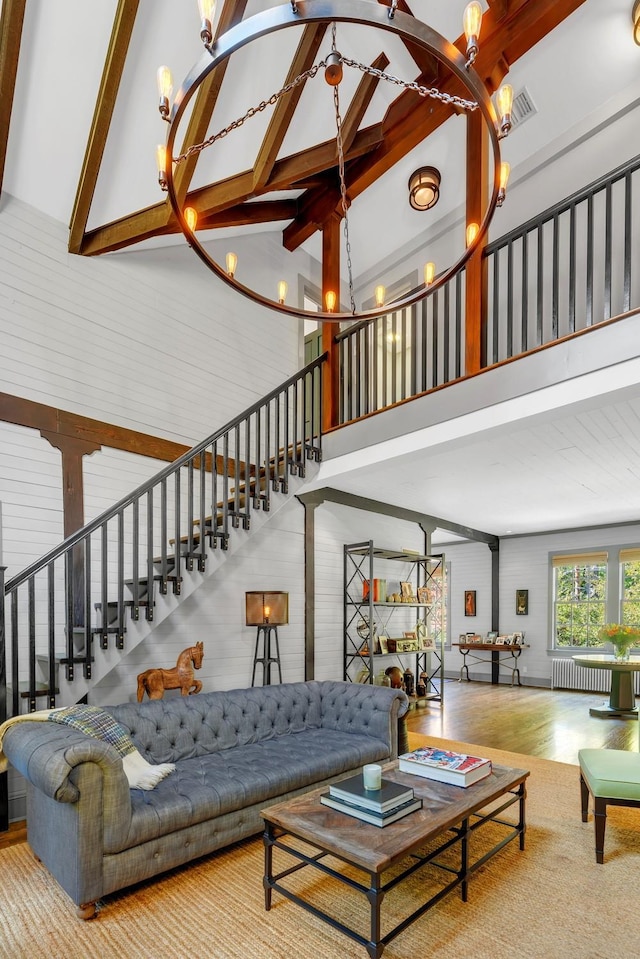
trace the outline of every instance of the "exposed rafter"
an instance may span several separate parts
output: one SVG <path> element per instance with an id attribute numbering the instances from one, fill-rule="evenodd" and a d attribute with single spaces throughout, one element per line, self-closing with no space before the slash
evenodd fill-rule
<path id="1" fill-rule="evenodd" d="M 13 102 L 26 0 L 3 0 L 0 21 L 0 193 L 2 188 L 8 141 L 10 123 Z"/>

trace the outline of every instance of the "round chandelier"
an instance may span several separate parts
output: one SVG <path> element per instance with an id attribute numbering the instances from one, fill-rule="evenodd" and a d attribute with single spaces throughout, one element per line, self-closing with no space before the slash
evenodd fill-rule
<path id="1" fill-rule="evenodd" d="M 497 112 L 489 93 L 473 67 L 477 54 L 482 12 L 479 2 L 468 3 L 463 19 L 467 46 L 465 55 L 431 27 L 416 18 L 397 9 L 398 0 L 385 6 L 375 0 L 292 0 L 243 20 L 214 39 L 212 26 L 215 0 L 199 0 L 203 53 L 191 69 L 171 105 L 172 79 L 167 66 L 158 69 L 159 112 L 167 124 L 166 143 L 157 148 L 158 179 L 162 190 L 166 191 L 178 226 L 190 246 L 203 263 L 224 282 L 253 301 L 287 315 L 329 322 L 372 319 L 413 305 L 444 284 L 462 269 L 484 238 L 497 206 L 504 202 L 509 166 L 501 161 L 500 140 L 510 131 L 512 91 L 506 84 L 497 92 Z M 385 302 L 385 287 L 376 287 L 374 308 L 358 310 L 355 305 L 349 232 L 349 186 L 346 172 L 339 90 L 345 70 L 355 70 L 419 95 L 427 105 L 431 99 L 450 105 L 455 114 L 478 111 L 486 128 L 491 157 L 492 183 L 480 222 L 467 224 L 462 254 L 453 263 L 437 272 L 433 263 L 425 265 L 424 284 L 391 302 Z M 210 254 L 198 235 L 198 212 L 182 199 L 175 178 L 179 167 L 227 136 L 318 74 L 325 77 L 325 88 L 333 99 L 336 128 L 336 168 L 340 195 L 339 210 L 346 254 L 349 305 L 342 309 L 339 289 L 323 289 L 323 309 L 317 312 L 287 305 L 287 283 L 274 281 L 274 299 L 270 299 L 238 278 L 238 255 L 228 252 L 223 266 Z M 331 53 L 206 139 L 186 146 L 183 153 L 175 153 L 176 140 L 189 103 L 213 70 L 230 59 L 234 53 L 262 37 L 290 28 L 322 23 L 331 28 Z M 429 54 L 452 75 L 463 95 L 455 95 L 391 75 L 347 56 L 338 43 L 340 24 L 355 24 L 389 32 Z M 440 172 L 433 167 L 423 166 L 413 173 L 409 182 L 409 202 L 414 210 L 427 210 L 436 203 L 440 188 Z"/>

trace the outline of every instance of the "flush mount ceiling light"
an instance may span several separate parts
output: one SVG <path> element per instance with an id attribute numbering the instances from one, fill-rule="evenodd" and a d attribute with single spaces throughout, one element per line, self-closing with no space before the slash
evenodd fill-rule
<path id="1" fill-rule="evenodd" d="M 454 276 L 464 266 L 486 234 L 498 203 L 505 197 L 500 181 L 501 154 L 499 141 L 509 132 L 510 116 L 498 117 L 488 90 L 473 67 L 479 48 L 481 9 L 476 1 L 465 12 L 466 50 L 464 54 L 433 29 L 415 17 L 397 10 L 398 0 L 391 0 L 387 6 L 367 0 L 292 0 L 245 19 L 217 37 L 212 34 L 213 8 L 201 15 L 204 52 L 188 74 L 171 105 L 172 82 L 165 69 L 159 70 L 160 114 L 167 123 L 166 143 L 158 151 L 158 178 L 161 188 L 166 190 L 177 223 L 194 252 L 219 278 L 257 303 L 291 316 L 334 322 L 344 319 L 370 319 L 417 302 Z M 432 113 L 432 101 L 458 115 L 478 111 L 486 128 L 493 184 L 471 242 L 461 243 L 462 253 L 450 267 L 439 270 L 437 279 L 388 304 L 377 297 L 374 309 L 357 311 L 354 299 L 348 212 L 351 206 L 349 154 L 342 137 L 342 118 L 338 91 L 346 68 L 394 84 L 423 98 L 425 115 Z M 333 98 L 336 131 L 334 156 L 321 172 L 335 177 L 337 199 L 333 210 L 312 229 L 322 229 L 332 216 L 338 216 L 342 223 L 348 273 L 349 308 L 341 312 L 339 289 L 323 288 L 324 312 L 312 312 L 286 304 L 286 287 L 274 275 L 271 295 L 267 297 L 250 286 L 251 277 L 241 275 L 242 257 L 237 262 L 237 269 L 216 262 L 197 235 L 217 228 L 225 207 L 198 209 L 198 198 L 188 197 L 190 208 L 204 215 L 200 224 L 184 214 L 185 199 L 174 178 L 183 162 L 196 163 L 199 154 L 281 99 L 299 95 L 300 89 L 320 72 L 327 83 L 312 88 L 319 98 L 327 94 Z M 325 58 L 290 78 L 281 89 L 249 108 L 225 128 L 198 142 L 184 142 L 182 153 L 176 154 L 175 144 L 190 101 L 214 70 L 227 62 L 233 54 L 259 39 L 288 28 L 307 28 L 317 24 L 331 29 L 331 50 Z M 446 87 L 455 86 L 456 94 L 400 78 L 346 56 L 342 41 L 338 50 L 338 29 L 342 23 L 366 26 L 395 35 L 407 46 L 412 45 L 434 58 L 443 70 Z M 438 199 L 440 175 L 435 168 L 425 167 L 416 171 L 410 182 L 411 205 L 416 209 L 429 209 Z M 276 190 L 276 187 L 252 182 L 244 194 L 236 194 L 237 209 L 250 209 L 252 200 Z M 363 187 L 357 203 L 367 204 L 367 194 Z M 345 34 L 345 44 L 355 34 Z"/>
<path id="2" fill-rule="evenodd" d="M 412 208 L 418 211 L 424 211 L 432 208 L 438 202 L 441 177 L 440 173 L 435 167 L 427 166 L 414 171 L 409 180 L 409 201 Z"/>

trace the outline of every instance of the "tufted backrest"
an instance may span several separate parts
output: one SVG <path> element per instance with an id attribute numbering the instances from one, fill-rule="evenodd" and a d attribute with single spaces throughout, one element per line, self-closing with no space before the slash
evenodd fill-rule
<path id="1" fill-rule="evenodd" d="M 408 699 L 402 691 L 386 687 L 331 681 L 327 681 L 320 684 L 322 688 L 322 727 L 348 732 L 357 732 L 383 740 L 391 746 L 396 737 L 395 726 L 398 718 L 404 715 L 408 708 Z"/>
<path id="2" fill-rule="evenodd" d="M 308 682 L 215 692 L 105 707 L 108 712 L 127 729 L 145 759 L 153 763 L 172 762 L 300 731 L 321 725 L 322 693 L 320 683 Z"/>

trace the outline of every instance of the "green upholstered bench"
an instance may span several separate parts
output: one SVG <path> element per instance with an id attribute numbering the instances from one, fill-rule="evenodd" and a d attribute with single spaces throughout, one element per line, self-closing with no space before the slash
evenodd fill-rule
<path id="1" fill-rule="evenodd" d="M 607 805 L 619 805 L 633 807 L 640 807 L 640 753 L 619 750 L 590 748 L 579 750 L 582 821 L 587 823 L 589 794 L 593 795 L 594 805 L 596 863 L 604 863 L 604 843 Z"/>

